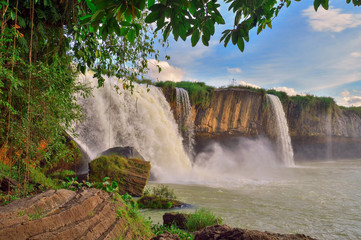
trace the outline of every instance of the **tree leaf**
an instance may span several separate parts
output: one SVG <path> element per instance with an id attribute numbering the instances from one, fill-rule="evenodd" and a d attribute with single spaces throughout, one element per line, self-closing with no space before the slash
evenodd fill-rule
<path id="1" fill-rule="evenodd" d="M 127 35 L 127 37 L 130 43 L 133 44 L 135 39 L 135 30 L 133 29 L 129 29 L 129 31 Z"/>
<path id="2" fill-rule="evenodd" d="M 196 45 L 198 42 L 200 38 L 200 33 L 198 29 L 195 29 L 195 30 L 192 35 L 191 40 L 192 47 L 196 46 Z"/>
<path id="3" fill-rule="evenodd" d="M 148 0 L 148 8 L 152 7 L 155 3 L 155 0 Z"/>
<path id="4" fill-rule="evenodd" d="M 157 11 L 153 11 L 145 18 L 145 22 L 148 23 L 152 23 L 158 20 L 159 16 L 159 12 Z"/>
<path id="5" fill-rule="evenodd" d="M 244 50 L 244 42 L 242 38 L 239 38 L 237 42 L 237 45 L 241 52 L 245 51 Z"/>
<path id="6" fill-rule="evenodd" d="M 235 30 L 233 30 L 232 35 L 232 41 L 233 45 L 236 45 L 238 40 L 238 32 Z"/>

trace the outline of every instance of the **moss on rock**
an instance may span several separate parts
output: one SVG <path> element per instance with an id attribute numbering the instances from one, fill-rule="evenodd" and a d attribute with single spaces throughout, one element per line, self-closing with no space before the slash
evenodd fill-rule
<path id="1" fill-rule="evenodd" d="M 115 155 L 109 156 L 102 156 L 96 159 L 89 163 L 89 177 L 91 182 L 103 182 L 104 177 L 108 177 L 112 180 L 117 182 L 119 186 L 119 193 L 123 194 L 127 193 L 133 196 L 141 196 L 143 192 L 145 186 L 149 177 L 150 169 L 150 163 L 146 161 L 140 159 L 134 158 L 127 159 L 123 157 Z"/>

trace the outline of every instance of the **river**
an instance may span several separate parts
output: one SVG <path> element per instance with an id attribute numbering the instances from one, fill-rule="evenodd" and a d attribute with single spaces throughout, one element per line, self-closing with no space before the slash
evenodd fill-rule
<path id="1" fill-rule="evenodd" d="M 222 182 L 217 186 L 209 186 L 193 184 L 182 185 L 172 184 L 166 184 L 174 190 L 179 200 L 191 204 L 192 208 L 171 210 L 173 211 L 192 212 L 199 208 L 206 208 L 224 219 L 225 224 L 235 227 L 282 233 L 302 233 L 320 239 L 361 239 L 361 160 L 339 160 L 337 161 L 313 162 L 298 163 L 296 167 L 272 169 L 265 179 L 249 179 L 240 184 L 233 186 L 228 183 L 222 186 Z M 167 211 L 153 210 L 142 210 L 143 214 L 150 217 L 154 223 L 162 223 L 162 214 Z M 154 186 L 158 183 L 150 182 L 147 187 Z"/>

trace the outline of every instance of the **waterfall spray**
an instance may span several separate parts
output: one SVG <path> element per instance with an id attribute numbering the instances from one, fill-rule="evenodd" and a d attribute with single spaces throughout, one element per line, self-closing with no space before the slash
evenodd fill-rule
<path id="1" fill-rule="evenodd" d="M 149 93 L 146 86 L 134 83 L 133 95 L 130 91 L 117 86 L 122 86 L 122 82 L 118 79 L 114 78 L 106 78 L 105 87 L 100 88 L 96 88 L 97 81 L 89 75 L 82 76 L 83 80 L 93 87 L 93 96 L 85 99 L 80 98 L 79 102 L 84 108 L 85 118 L 83 122 L 78 124 L 75 129 L 77 134 L 76 140 L 88 153 L 93 160 L 96 156 L 110 147 L 123 146 L 130 146 L 135 148 L 146 160 L 151 162 L 152 166 L 151 172 L 158 181 L 174 181 L 178 178 L 183 178 L 191 169 L 191 163 L 183 148 L 181 135 L 179 135 L 177 125 L 172 115 L 170 107 L 163 94 L 159 89 L 153 86 L 149 86 Z"/>
<path id="2" fill-rule="evenodd" d="M 291 143 L 291 139 L 289 135 L 289 131 L 286 117 L 281 103 L 278 97 L 274 95 L 268 94 L 267 93 L 267 98 L 271 104 L 275 120 L 277 127 L 277 141 L 282 160 L 286 167 L 291 167 L 295 165 L 293 157 L 293 149 Z"/>
<path id="3" fill-rule="evenodd" d="M 190 158 L 193 158 L 194 154 L 193 148 L 194 142 L 194 123 L 192 120 L 192 108 L 189 97 L 188 93 L 185 89 L 181 88 L 176 88 L 176 103 L 177 105 L 175 110 L 178 124 L 178 128 L 180 133 L 183 137 L 183 143 L 186 150 Z"/>

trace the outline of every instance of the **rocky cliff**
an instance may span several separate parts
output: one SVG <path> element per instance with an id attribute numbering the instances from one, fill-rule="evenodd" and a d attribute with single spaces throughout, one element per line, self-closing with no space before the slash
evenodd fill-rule
<path id="1" fill-rule="evenodd" d="M 311 96 L 281 99 L 287 119 L 296 159 L 335 158 L 361 158 L 361 148 L 357 147 L 361 145 L 361 112 L 354 109 L 345 109 L 338 106 L 329 98 L 318 98 Z M 276 136 L 276 129 L 271 110 L 270 105 L 267 101 L 265 91 L 254 91 L 242 88 L 229 88 L 227 89 L 217 89 L 212 92 L 207 106 L 193 105 L 193 120 L 195 124 L 195 135 L 198 144 L 203 145 L 210 139 L 215 139 L 241 136 L 246 137 L 252 137 L 262 135 L 272 138 Z M 170 103 L 173 110 L 174 104 L 171 97 L 176 94 L 168 91 L 165 95 Z"/>

